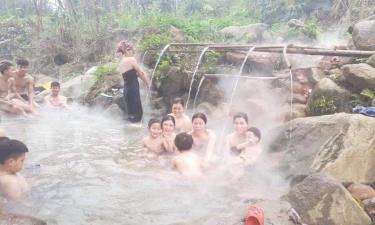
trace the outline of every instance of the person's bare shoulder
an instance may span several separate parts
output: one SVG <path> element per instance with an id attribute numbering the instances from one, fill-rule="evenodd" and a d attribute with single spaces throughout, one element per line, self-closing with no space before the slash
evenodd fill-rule
<path id="1" fill-rule="evenodd" d="M 26 74 L 25 78 L 24 79 L 29 83 L 34 83 L 35 79 L 34 81 L 34 77 L 29 74 Z"/>
<path id="2" fill-rule="evenodd" d="M 6 197 L 12 199 L 17 199 L 21 197 L 22 193 L 21 188 L 19 184 L 18 180 L 16 176 L 7 175 L 3 175 L 0 179 L 1 190 Z"/>

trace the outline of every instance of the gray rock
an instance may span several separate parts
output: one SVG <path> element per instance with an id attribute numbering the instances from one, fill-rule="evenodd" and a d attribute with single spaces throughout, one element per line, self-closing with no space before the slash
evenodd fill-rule
<path id="1" fill-rule="evenodd" d="M 351 96 L 351 92 L 337 85 L 335 82 L 328 78 L 324 78 L 318 82 L 312 91 L 312 92 L 308 101 L 307 114 L 311 116 L 330 114 L 337 112 L 351 112 L 351 107 L 349 103 Z"/>
<path id="2" fill-rule="evenodd" d="M 373 67 L 375 67 L 375 55 L 374 53 L 371 57 L 370 56 L 366 62 L 368 64 Z"/>
<path id="3" fill-rule="evenodd" d="M 375 179 L 375 159 L 375 139 L 374 135 L 375 129 L 375 119 L 357 114 L 352 114 L 340 113 L 338 114 L 316 117 L 297 118 L 280 127 L 273 132 L 275 136 L 271 137 L 270 156 L 275 155 L 283 155 L 279 165 L 280 169 L 291 178 L 296 177 L 302 174 L 309 174 L 312 172 L 323 171 L 328 173 L 341 181 L 349 181 L 361 183 L 372 183 Z"/>
<path id="4" fill-rule="evenodd" d="M 304 22 L 300 20 L 296 19 L 292 19 L 288 21 L 287 25 L 290 27 L 304 27 Z"/>
<path id="5" fill-rule="evenodd" d="M 370 225 L 371 221 L 369 217 L 341 184 L 333 178 L 327 175 L 321 173 L 317 173 L 309 176 L 300 183 L 294 186 L 287 195 L 287 199 L 296 210 L 297 210 L 301 217 L 303 222 L 307 224 L 332 225 L 347 224 Z"/>
<path id="6" fill-rule="evenodd" d="M 368 20 L 366 21 L 362 21 L 354 25 L 353 30 L 352 36 L 354 44 L 358 50 L 375 50 L 375 20 Z"/>
<path id="7" fill-rule="evenodd" d="M 258 23 L 256 24 L 252 24 L 244 26 L 230 26 L 223 29 L 219 31 L 219 32 L 227 38 L 232 39 L 239 41 L 245 41 L 249 43 L 254 42 L 258 42 L 267 41 L 271 39 L 270 29 L 269 25 L 262 23 Z"/>
<path id="8" fill-rule="evenodd" d="M 345 79 L 346 80 L 357 88 L 359 89 L 370 88 L 375 88 L 375 68 L 367 64 L 363 63 L 359 64 L 351 64 L 343 66 L 342 68 Z"/>
<path id="9" fill-rule="evenodd" d="M 188 91 L 190 81 L 189 77 L 187 73 L 183 71 L 181 71 L 179 67 L 170 67 L 168 71 L 164 76 L 163 80 L 159 88 L 159 91 L 162 96 L 177 95 L 186 91 Z"/>

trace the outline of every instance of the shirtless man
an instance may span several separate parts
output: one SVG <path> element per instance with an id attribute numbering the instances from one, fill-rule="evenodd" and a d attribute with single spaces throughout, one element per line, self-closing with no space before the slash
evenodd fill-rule
<path id="1" fill-rule="evenodd" d="M 29 74 L 27 72 L 29 68 L 29 63 L 27 60 L 23 59 L 18 59 L 17 62 L 17 69 L 14 76 L 15 82 L 15 90 L 17 98 L 18 98 L 26 103 L 33 109 L 38 106 L 37 105 L 34 101 L 34 78 Z"/>
<path id="2" fill-rule="evenodd" d="M 13 65 L 10 61 L 4 60 L 5 61 L 0 61 L 0 75 L 1 73 L 0 80 L 0 110 L 2 110 L 6 112 L 17 114 L 21 114 L 26 115 L 26 112 L 30 112 L 31 110 L 29 106 L 15 96 L 14 92 L 12 94 L 12 87 L 14 91 L 15 86 L 14 85 L 15 81 L 13 77 L 12 78 L 14 71 Z"/>
<path id="3" fill-rule="evenodd" d="M 55 81 L 51 83 L 51 93 L 50 95 L 45 97 L 44 100 L 47 106 L 57 107 L 68 108 L 67 102 L 67 98 L 64 96 L 60 95 L 60 83 L 56 81 Z"/>
<path id="4" fill-rule="evenodd" d="M 0 140 L 0 188 L 1 192 L 7 199 L 14 200 L 20 199 L 29 189 L 29 187 L 25 179 L 19 172 L 22 169 L 25 158 L 25 153 L 29 151 L 25 144 L 17 140 L 11 139 L 5 137 Z"/>
<path id="5" fill-rule="evenodd" d="M 202 162 L 197 154 L 196 154 L 192 151 L 193 139 L 191 135 L 184 132 L 177 135 L 176 136 L 175 140 L 175 144 L 179 152 L 179 154 L 175 157 L 173 161 L 173 165 L 177 170 L 179 172 L 184 176 L 191 177 L 198 177 L 202 176 Z"/>

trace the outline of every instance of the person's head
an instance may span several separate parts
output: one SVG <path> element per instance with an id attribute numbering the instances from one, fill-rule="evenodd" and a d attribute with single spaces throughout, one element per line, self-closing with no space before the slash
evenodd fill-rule
<path id="1" fill-rule="evenodd" d="M 5 76 L 11 76 L 14 72 L 14 67 L 13 63 L 7 60 L 2 60 L 4 61 L 0 61 L 0 73 Z"/>
<path id="2" fill-rule="evenodd" d="M 122 55 L 129 56 L 133 56 L 134 52 L 134 50 L 132 44 L 123 40 L 119 42 L 117 46 L 117 53 L 121 53 Z"/>
<path id="3" fill-rule="evenodd" d="M 174 117 L 170 115 L 167 115 L 163 117 L 161 123 L 161 127 L 163 132 L 166 133 L 172 133 L 175 129 L 175 119 Z"/>
<path id="4" fill-rule="evenodd" d="M 256 141 L 256 143 L 259 143 L 261 139 L 261 133 L 259 129 L 255 127 L 250 127 L 246 133 L 247 138 L 248 138 L 252 139 Z"/>
<path id="5" fill-rule="evenodd" d="M 13 139 L 6 138 L 2 138 L 0 141 L 0 163 L 2 167 L 6 172 L 13 173 L 13 174 L 18 172 L 22 169 L 23 163 L 25 159 L 25 153 L 29 151 L 26 145 L 20 141 Z"/>
<path id="6" fill-rule="evenodd" d="M 16 61 L 17 67 L 17 73 L 18 75 L 23 77 L 24 76 L 25 76 L 28 70 L 29 66 L 29 61 L 25 59 L 19 59 Z"/>
<path id="7" fill-rule="evenodd" d="M 197 112 L 199 113 L 195 113 L 192 117 L 192 122 L 193 130 L 196 131 L 202 131 L 206 129 L 207 119 L 206 115 L 203 113 Z"/>
<path id="8" fill-rule="evenodd" d="M 159 137 L 162 132 L 161 125 L 161 121 L 158 119 L 153 118 L 151 119 L 150 119 L 148 123 L 148 127 L 150 135 L 150 136 L 155 138 Z"/>
<path id="9" fill-rule="evenodd" d="M 177 117 L 181 117 L 185 110 L 184 107 L 184 102 L 182 98 L 175 98 L 172 102 L 172 106 L 171 110 L 173 114 Z"/>
<path id="10" fill-rule="evenodd" d="M 56 96 L 57 95 L 59 94 L 60 88 L 60 83 L 56 81 L 52 81 L 54 82 L 51 82 L 51 93 Z"/>
<path id="11" fill-rule="evenodd" d="M 177 134 L 174 142 L 178 150 L 182 152 L 183 151 L 187 151 L 191 150 L 193 144 L 193 140 L 192 135 L 189 134 L 185 132 L 183 132 L 178 134 Z"/>
<path id="12" fill-rule="evenodd" d="M 242 134 L 246 133 L 246 132 L 248 128 L 248 117 L 246 113 L 240 112 L 233 116 L 233 123 L 235 130 L 238 134 Z"/>

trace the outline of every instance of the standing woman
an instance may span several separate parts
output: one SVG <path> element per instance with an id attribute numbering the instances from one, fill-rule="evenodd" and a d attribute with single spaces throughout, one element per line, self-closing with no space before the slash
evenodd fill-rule
<path id="1" fill-rule="evenodd" d="M 134 56 L 134 51 L 132 45 L 122 40 L 118 45 L 117 52 L 119 52 L 123 55 L 119 64 L 119 70 L 123 77 L 124 81 L 124 98 L 128 113 L 128 120 L 131 122 L 138 122 L 142 120 L 143 111 L 140 97 L 138 77 L 145 83 L 148 88 L 149 83 L 148 79 L 143 71 L 137 62 Z"/>

